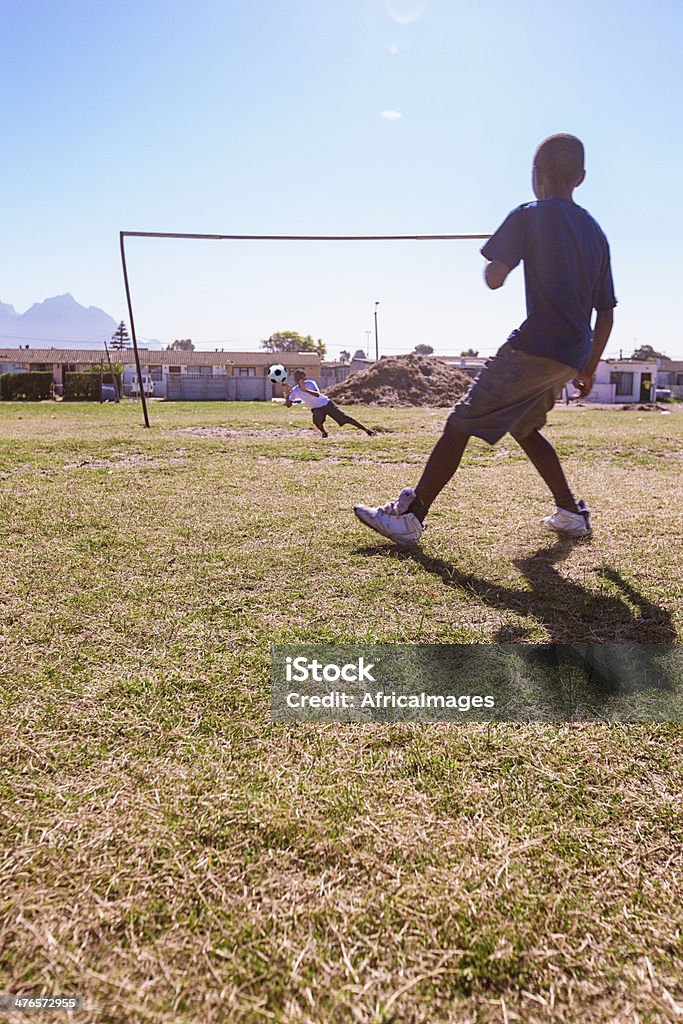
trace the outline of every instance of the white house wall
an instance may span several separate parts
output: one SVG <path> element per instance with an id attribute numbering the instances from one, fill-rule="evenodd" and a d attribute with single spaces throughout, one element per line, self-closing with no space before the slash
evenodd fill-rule
<path id="1" fill-rule="evenodd" d="M 594 388 L 588 400 L 594 402 L 617 404 L 631 404 L 640 402 L 641 383 L 643 375 L 650 375 L 651 383 L 650 394 L 646 401 L 654 400 L 654 390 L 657 374 L 657 364 L 653 362 L 636 362 L 625 360 L 615 360 L 605 361 L 601 360 L 596 371 Z M 611 373 L 633 373 L 632 389 L 630 394 L 624 395 L 616 393 L 617 384 L 611 382 Z"/>

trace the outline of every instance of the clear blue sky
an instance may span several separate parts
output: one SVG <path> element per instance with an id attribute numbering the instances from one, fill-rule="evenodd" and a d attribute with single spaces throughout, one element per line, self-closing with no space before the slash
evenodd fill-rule
<path id="1" fill-rule="evenodd" d="M 563 5 L 532 0 L 492 0 L 485 4 L 445 0 L 174 0 L 24 0 L 3 5 L 0 57 L 3 153 L 0 175 L 3 211 L 0 298 L 22 312 L 35 301 L 64 292 L 127 320 L 118 250 L 119 229 L 231 233 L 419 233 L 493 230 L 512 207 L 531 198 L 530 165 L 535 144 L 556 130 L 576 133 L 587 145 L 587 179 L 574 198 L 597 218 L 610 238 L 618 305 L 611 355 L 645 342 L 683 359 L 679 287 L 683 146 L 680 119 L 683 6 L 676 0 L 581 0 Z M 364 346 L 378 299 L 381 352 L 405 351 L 424 341 L 445 353 L 472 346 L 491 353 L 524 317 L 521 269 L 495 295 L 483 288 L 478 243 L 222 243 L 131 240 L 128 244 L 138 334 L 164 341 L 190 336 L 199 347 L 252 347 L 279 328 L 325 338 L 332 354 Z"/>

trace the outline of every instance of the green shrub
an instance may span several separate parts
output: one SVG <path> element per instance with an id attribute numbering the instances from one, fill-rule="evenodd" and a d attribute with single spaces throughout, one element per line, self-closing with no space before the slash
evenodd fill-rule
<path id="1" fill-rule="evenodd" d="M 99 372 L 95 374 L 88 372 L 65 372 L 64 377 L 63 398 L 67 401 L 100 401 L 100 381 Z"/>
<path id="2" fill-rule="evenodd" d="M 9 372 L 0 375 L 0 400 L 21 400 L 38 401 L 50 398 L 53 381 L 53 374 L 49 371 L 25 371 L 21 372 Z"/>
<path id="3" fill-rule="evenodd" d="M 114 377 L 120 394 L 122 393 L 122 387 L 121 382 L 123 370 L 123 365 L 119 363 L 113 363 L 113 375 L 106 365 L 102 368 L 102 384 L 112 384 Z M 87 374 L 95 374 L 99 379 L 100 371 L 100 365 L 93 364 L 81 372 Z"/>

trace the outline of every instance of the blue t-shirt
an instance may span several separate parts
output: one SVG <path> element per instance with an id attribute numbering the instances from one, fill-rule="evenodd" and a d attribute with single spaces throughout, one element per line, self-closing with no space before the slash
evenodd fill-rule
<path id="1" fill-rule="evenodd" d="M 616 304 L 611 271 L 609 245 L 600 227 L 588 212 L 570 200 L 552 198 L 523 205 L 512 211 L 481 251 L 485 258 L 502 262 L 511 270 L 524 260 L 527 320 L 507 338 L 515 347 L 528 353 L 554 359 L 576 369 L 582 369 L 588 361 L 591 350 L 591 317 L 593 309 L 600 311 L 612 309 Z"/>

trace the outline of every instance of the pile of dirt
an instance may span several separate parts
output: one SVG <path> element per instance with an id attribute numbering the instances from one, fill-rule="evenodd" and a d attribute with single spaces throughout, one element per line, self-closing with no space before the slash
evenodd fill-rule
<path id="1" fill-rule="evenodd" d="M 326 390 L 326 394 L 339 405 L 370 404 L 385 406 L 421 406 L 444 407 L 452 406 L 468 387 L 472 378 L 463 372 L 450 366 L 441 359 L 412 354 L 407 356 L 385 357 L 364 370 L 353 373 L 344 381 Z"/>

